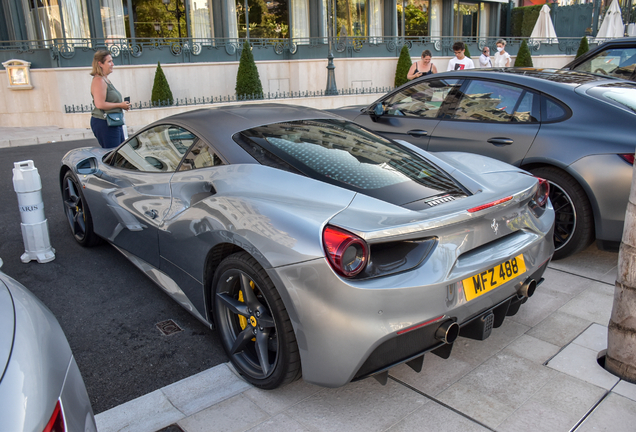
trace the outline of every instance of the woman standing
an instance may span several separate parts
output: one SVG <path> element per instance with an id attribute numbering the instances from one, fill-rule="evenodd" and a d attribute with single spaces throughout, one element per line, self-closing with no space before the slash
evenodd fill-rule
<path id="1" fill-rule="evenodd" d="M 428 50 L 424 50 L 421 56 L 421 60 L 416 61 L 411 67 L 407 75 L 407 79 L 409 80 L 430 74 L 437 73 L 437 69 L 434 64 L 431 63 L 432 53 Z"/>
<path id="2" fill-rule="evenodd" d="M 497 50 L 498 52 L 494 56 L 494 67 L 511 67 L 511 58 L 510 54 L 505 51 L 506 42 L 503 38 L 496 41 Z"/>
<path id="3" fill-rule="evenodd" d="M 92 64 L 92 70 L 90 74 L 93 76 L 91 87 L 91 92 L 95 107 L 92 112 L 91 121 L 91 128 L 100 145 L 104 148 L 111 148 L 116 147 L 124 141 L 124 137 L 123 126 L 108 126 L 106 119 L 106 114 L 121 112 L 130 108 L 130 103 L 126 101 L 122 101 L 121 93 L 116 89 L 107 77 L 113 72 L 114 64 L 111 55 L 109 51 L 102 50 L 95 53 Z"/>

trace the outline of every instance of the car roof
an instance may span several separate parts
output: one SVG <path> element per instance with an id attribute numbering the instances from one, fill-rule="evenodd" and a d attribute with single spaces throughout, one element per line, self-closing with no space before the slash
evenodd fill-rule
<path id="1" fill-rule="evenodd" d="M 585 72 L 535 68 L 487 68 L 483 69 L 473 69 L 458 71 L 448 71 L 416 79 L 427 81 L 437 79 L 444 79 L 453 77 L 464 79 L 481 79 L 500 80 L 512 84 L 522 86 L 560 98 L 572 93 L 579 87 L 592 87 L 603 84 L 626 81 L 618 78 L 601 76 Z"/>
<path id="2" fill-rule="evenodd" d="M 472 69 L 460 71 L 451 71 L 433 75 L 426 78 L 431 79 L 437 77 L 449 78 L 454 76 L 466 78 L 473 78 L 477 77 L 495 79 L 502 79 L 520 84 L 530 85 L 533 82 L 539 85 L 541 84 L 561 87 L 566 86 L 577 87 L 584 84 L 596 83 L 613 82 L 618 79 L 610 77 L 609 78 L 583 72 L 543 68 L 516 68 L 498 68 Z"/>
<path id="3" fill-rule="evenodd" d="M 623 37 L 619 38 L 608 40 L 597 46 L 601 46 L 609 44 L 616 45 L 618 44 L 623 45 L 623 44 L 627 45 L 631 45 L 636 44 L 636 37 Z"/>
<path id="4" fill-rule="evenodd" d="M 254 163 L 254 159 L 231 139 L 235 133 L 266 124 L 311 119 L 335 119 L 346 120 L 336 115 L 316 109 L 302 106 L 274 103 L 255 102 L 236 105 L 230 105 L 199 109 L 173 115 L 159 120 L 147 126 L 149 128 L 157 125 L 172 124 L 185 128 L 211 143 L 230 163 Z"/>
<path id="5" fill-rule="evenodd" d="M 250 104 L 233 105 L 214 107 L 189 111 L 164 118 L 156 123 L 175 122 L 189 125 L 199 130 L 215 134 L 223 133 L 231 135 L 239 131 L 266 124 L 288 121 L 323 118 L 338 118 L 337 116 L 314 108 L 292 105 L 272 103 L 248 103 Z"/>

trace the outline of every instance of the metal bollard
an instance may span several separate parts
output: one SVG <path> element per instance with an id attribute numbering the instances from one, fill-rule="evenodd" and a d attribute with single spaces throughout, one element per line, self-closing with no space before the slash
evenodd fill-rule
<path id="1" fill-rule="evenodd" d="M 45 217 L 41 191 L 42 185 L 38 171 L 31 160 L 14 163 L 13 176 L 14 189 L 17 194 L 21 218 L 21 227 L 25 249 L 25 253 L 21 256 L 21 260 L 24 264 L 36 258 L 39 263 L 51 262 L 55 257 L 55 251 L 50 244 L 48 222 Z"/>

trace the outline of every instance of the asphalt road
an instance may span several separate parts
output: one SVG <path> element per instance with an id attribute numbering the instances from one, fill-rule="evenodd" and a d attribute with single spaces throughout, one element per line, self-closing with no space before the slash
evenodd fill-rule
<path id="1" fill-rule="evenodd" d="M 61 158 L 69 149 L 97 145 L 95 140 L 50 143 L 34 146 L 0 149 L 0 257 L 4 262 L 3 271 L 23 284 L 42 300 L 56 316 L 65 332 L 85 381 L 94 411 L 98 413 L 219 364 L 228 361 L 215 331 L 210 330 L 178 305 L 113 247 L 107 244 L 91 248 L 83 248 L 74 241 L 63 211 L 58 176 Z M 35 261 L 25 264 L 19 260 L 24 251 L 17 198 L 12 182 L 13 163 L 32 159 L 42 179 L 42 193 L 52 246 L 57 254 L 51 263 L 40 264 Z M 168 319 L 173 320 L 184 330 L 165 337 L 154 325 Z"/>

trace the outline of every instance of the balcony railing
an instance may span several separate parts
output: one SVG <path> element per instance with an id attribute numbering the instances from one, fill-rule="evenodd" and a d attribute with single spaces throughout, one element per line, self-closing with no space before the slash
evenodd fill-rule
<path id="1" fill-rule="evenodd" d="M 213 38 L 209 39 L 189 38 L 174 39 L 156 38 L 118 39 L 62 39 L 0 42 L 0 63 L 15 58 L 31 62 L 33 68 L 67 67 L 90 66 L 95 52 L 101 49 L 108 49 L 118 65 L 135 65 L 165 63 L 229 62 L 239 61 L 244 39 Z M 398 57 L 403 46 L 407 46 L 412 57 L 417 57 L 427 48 L 436 56 L 453 56 L 452 45 L 458 40 L 465 42 L 473 56 L 478 55 L 484 46 L 489 46 L 494 53 L 497 37 L 458 38 L 452 37 L 338 37 L 333 40 L 333 55 L 338 58 Z M 253 55 L 256 61 L 273 60 L 326 59 L 328 54 L 328 38 L 323 37 L 296 39 L 250 39 Z M 560 38 L 553 43 L 529 42 L 533 55 L 543 55 L 574 54 L 578 48 L 581 38 Z M 522 38 L 507 38 L 507 51 L 513 55 L 517 54 Z"/>

